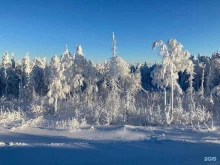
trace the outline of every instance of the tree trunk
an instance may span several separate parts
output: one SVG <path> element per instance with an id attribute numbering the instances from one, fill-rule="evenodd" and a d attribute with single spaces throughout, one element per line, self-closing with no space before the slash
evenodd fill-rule
<path id="1" fill-rule="evenodd" d="M 5 79 L 6 83 L 5 92 L 5 97 L 7 97 L 8 84 L 7 72 L 5 68 Z"/>
<path id="2" fill-rule="evenodd" d="M 166 95 L 166 88 L 164 88 L 164 106 L 166 109 L 166 98 L 167 100 Z"/>
<path id="3" fill-rule="evenodd" d="M 5 93 L 5 97 L 7 97 L 8 84 L 8 80 L 6 76 L 6 84 Z"/>
<path id="4" fill-rule="evenodd" d="M 173 64 L 171 64 L 171 118 L 173 114 L 173 89 L 174 91 L 173 86 Z"/>
<path id="5" fill-rule="evenodd" d="M 54 103 L 54 111 L 57 112 L 57 98 L 55 98 Z"/>
<path id="6" fill-rule="evenodd" d="M 204 68 L 202 72 L 202 76 L 201 89 L 201 94 L 203 98 L 204 95 Z"/>

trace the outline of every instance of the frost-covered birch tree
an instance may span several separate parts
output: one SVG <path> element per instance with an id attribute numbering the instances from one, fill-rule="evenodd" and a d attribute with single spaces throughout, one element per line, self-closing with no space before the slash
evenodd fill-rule
<path id="1" fill-rule="evenodd" d="M 162 82 L 162 87 L 163 85 L 166 91 L 167 86 L 168 87 L 170 88 L 170 104 L 168 108 L 166 108 L 166 115 L 167 123 L 169 124 L 171 123 L 173 119 L 174 103 L 174 90 L 176 90 L 180 95 L 182 92 L 182 90 L 179 85 L 177 81 L 178 77 L 178 72 L 186 70 L 192 75 L 193 75 L 192 70 L 188 69 L 188 67 L 192 65 L 189 59 L 190 55 L 188 51 L 184 50 L 182 50 L 184 46 L 175 39 L 169 39 L 167 43 L 167 45 L 162 41 L 160 40 L 153 43 L 153 47 L 151 48 L 155 49 L 156 47 L 160 47 L 159 55 L 162 55 L 162 67 L 160 71 L 159 69 L 160 74 L 157 74 L 160 76 L 155 76 L 156 80 L 153 80 L 161 86 L 161 82 L 158 80 L 164 79 L 165 75 L 167 80 Z"/>
<path id="2" fill-rule="evenodd" d="M 205 74 L 205 70 L 206 64 L 202 62 L 198 65 L 202 68 L 202 74 L 201 81 L 201 85 L 199 90 L 199 94 L 201 95 L 202 98 L 204 95 L 204 82 Z"/>

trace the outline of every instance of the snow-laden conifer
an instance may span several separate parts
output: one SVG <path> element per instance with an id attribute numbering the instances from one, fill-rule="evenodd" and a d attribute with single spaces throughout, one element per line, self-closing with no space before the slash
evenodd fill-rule
<path id="1" fill-rule="evenodd" d="M 54 105 L 54 111 L 57 112 L 58 110 L 58 101 L 63 99 L 66 98 L 67 93 L 69 92 L 70 88 L 65 82 L 65 78 L 63 75 L 63 71 L 64 71 L 59 59 L 56 55 L 54 56 L 53 56 L 50 62 L 49 73 L 49 83 L 50 81 L 49 87 L 49 91 L 47 95 L 48 95 L 49 99 L 49 103 Z"/>
<path id="2" fill-rule="evenodd" d="M 22 60 L 21 71 L 21 77 L 19 93 L 20 99 L 24 101 L 30 101 L 31 97 L 30 97 L 32 94 L 32 89 L 30 77 L 30 74 L 32 70 L 32 65 L 29 57 L 29 53 L 26 53 L 26 54 Z"/>
<path id="3" fill-rule="evenodd" d="M 4 77 L 5 87 L 4 91 L 5 89 L 5 93 L 4 94 L 6 98 L 8 94 L 8 76 L 7 71 L 8 69 L 11 65 L 11 63 L 8 52 L 5 52 L 3 56 L 2 57 L 2 65 Z"/>

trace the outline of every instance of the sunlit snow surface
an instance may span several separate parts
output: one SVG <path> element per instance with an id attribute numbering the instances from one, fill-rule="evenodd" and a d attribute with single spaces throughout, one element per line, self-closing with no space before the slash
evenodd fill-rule
<path id="1" fill-rule="evenodd" d="M 208 130 L 201 127 L 200 129 L 194 129 L 190 127 L 155 127 L 133 126 L 93 126 L 88 125 L 72 131 L 65 129 L 50 128 L 48 125 L 49 121 L 44 119 L 44 122 L 36 125 L 22 126 L 15 126 L 12 124 L 1 124 L 0 131 L 0 165 L 125 165 L 153 165 L 157 164 L 168 165 L 179 165 L 183 164 L 190 165 L 196 165 L 211 164 L 215 165 L 220 164 L 220 129 L 217 125 L 214 130 Z M 204 161 L 204 157 L 216 157 L 218 161 L 212 162 Z"/>

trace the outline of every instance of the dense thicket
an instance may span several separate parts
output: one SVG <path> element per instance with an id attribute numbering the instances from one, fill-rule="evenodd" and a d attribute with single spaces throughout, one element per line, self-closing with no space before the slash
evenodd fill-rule
<path id="1" fill-rule="evenodd" d="M 83 51 L 80 45 L 76 47 L 76 51 L 73 55 L 69 52 L 67 46 L 63 54 L 59 57 L 54 55 L 48 63 L 45 58 L 36 58 L 31 61 L 28 54 L 20 61 L 15 62 L 13 54 L 10 58 L 7 52 L 2 56 L 2 62 L 0 70 L 0 90 L 1 104 L 2 108 L 20 108 L 24 111 L 37 115 L 51 115 L 66 114 L 79 120 L 86 119 L 87 123 L 104 124 L 129 124 L 144 125 L 149 124 L 153 125 L 176 124 L 186 124 L 202 122 L 207 122 L 213 115 L 218 116 L 220 104 L 220 54 L 217 52 L 209 56 L 201 56 L 200 54 L 196 57 L 189 54 L 189 52 L 182 50 L 183 46 L 174 39 L 170 39 L 167 44 L 160 41 L 155 42 L 153 46 L 154 48 L 158 46 L 160 50 L 159 54 L 162 55 L 162 64 L 158 64 L 148 65 L 146 61 L 142 64 L 129 64 L 116 54 L 116 42 L 113 34 L 113 54 L 109 61 L 95 64 L 84 57 Z"/>

